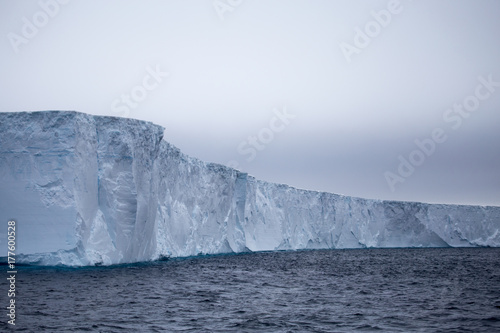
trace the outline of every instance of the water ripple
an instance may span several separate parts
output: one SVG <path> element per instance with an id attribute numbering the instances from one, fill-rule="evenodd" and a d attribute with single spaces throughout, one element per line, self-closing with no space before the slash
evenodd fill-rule
<path id="1" fill-rule="evenodd" d="M 333 250 L 261 253 L 199 257 L 136 265 L 71 269 L 25 267 L 18 272 L 17 318 L 16 327 L 19 331 L 36 332 L 66 332 L 70 331 L 113 332 L 141 331 L 148 332 L 379 332 L 426 332 L 430 331 L 479 332 L 500 331 L 500 249 L 370 249 L 366 250 Z M 7 330 L 7 323 L 1 322 L 0 331 Z M 7 303 L 6 295 L 2 295 L 2 305 Z M 1 288 L 8 287 L 2 280 Z"/>

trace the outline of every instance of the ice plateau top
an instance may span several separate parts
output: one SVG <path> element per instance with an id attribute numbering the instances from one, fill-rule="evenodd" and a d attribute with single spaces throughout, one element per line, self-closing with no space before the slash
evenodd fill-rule
<path id="1" fill-rule="evenodd" d="M 385 247 L 435 247 L 500 246 L 500 207 L 467 206 L 372 200 L 298 189 L 285 185 L 258 180 L 247 174 L 219 164 L 206 163 L 186 155 L 163 139 L 163 127 L 147 122 L 131 119 L 91 115 L 72 111 L 0 112 L 0 219 L 5 225 L 0 230 L 0 248 L 5 252 L 7 248 L 7 221 L 16 220 L 17 261 L 31 264 L 79 266 L 101 264 L 105 265 L 153 260 L 166 256 L 178 257 L 202 254 L 233 253 L 248 251 Z"/>

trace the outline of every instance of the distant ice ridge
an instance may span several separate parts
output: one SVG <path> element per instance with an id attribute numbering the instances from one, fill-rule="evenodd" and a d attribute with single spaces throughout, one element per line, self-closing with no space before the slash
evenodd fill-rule
<path id="1" fill-rule="evenodd" d="M 6 224 L 0 230 L 0 249 L 7 252 L 7 220 L 17 221 L 17 262 L 45 265 L 66 265 L 73 266 L 127 263 L 152 260 L 167 256 L 173 257 L 251 251 L 338 248 L 392 247 L 500 246 L 500 207 L 447 205 L 371 200 L 298 189 L 285 185 L 266 182 L 225 166 L 201 161 L 186 155 L 163 139 L 164 128 L 148 122 L 122 118 L 95 116 L 71 111 L 48 111 L 40 112 L 0 113 L 0 221 Z"/>

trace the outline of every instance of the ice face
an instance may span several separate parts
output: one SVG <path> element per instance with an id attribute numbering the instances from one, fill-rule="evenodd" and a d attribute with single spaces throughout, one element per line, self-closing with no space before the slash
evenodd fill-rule
<path id="1" fill-rule="evenodd" d="M 6 222 L 12 219 L 17 221 L 17 261 L 43 265 L 84 265 L 125 263 L 152 260 L 160 257 L 252 251 L 333 248 L 474 246 L 500 246 L 500 207 L 448 205 L 435 205 L 419 203 L 371 200 L 297 189 L 286 185 L 265 182 L 226 166 L 204 162 L 186 155 L 163 139 L 163 128 L 148 122 L 122 118 L 96 116 L 66 111 L 0 113 L 0 220 Z M 0 248 L 6 249 L 7 227 L 0 229 Z"/>

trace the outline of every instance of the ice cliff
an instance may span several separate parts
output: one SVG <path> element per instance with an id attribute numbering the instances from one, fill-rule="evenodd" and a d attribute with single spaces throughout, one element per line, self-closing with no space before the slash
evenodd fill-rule
<path id="1" fill-rule="evenodd" d="M 44 265 L 76 265 L 111 264 L 145 261 L 162 257 L 252 251 L 335 248 L 476 246 L 500 246 L 500 207 L 466 206 L 371 200 L 297 189 L 290 186 L 266 182 L 225 166 L 201 161 L 186 155 L 163 139 L 163 128 L 152 123 L 130 119 L 98 116 L 66 111 L 0 113 L 0 220 L 5 224 L 0 230 L 0 247 L 6 256 L 7 244 L 7 220 L 17 221 L 17 259 L 21 262 Z"/>

